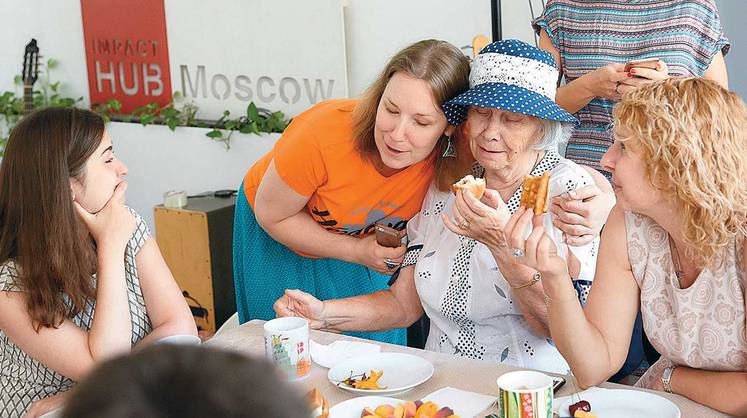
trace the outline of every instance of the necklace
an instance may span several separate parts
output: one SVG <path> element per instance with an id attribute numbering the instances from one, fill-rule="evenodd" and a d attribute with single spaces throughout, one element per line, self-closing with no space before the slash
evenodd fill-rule
<path id="1" fill-rule="evenodd" d="M 676 276 L 681 288 L 681 282 L 684 276 L 684 273 L 681 267 L 680 263 L 679 254 L 677 249 L 673 242 L 673 241 L 670 235 L 669 238 L 670 254 L 672 255 L 672 259 L 675 271 L 674 272 Z"/>

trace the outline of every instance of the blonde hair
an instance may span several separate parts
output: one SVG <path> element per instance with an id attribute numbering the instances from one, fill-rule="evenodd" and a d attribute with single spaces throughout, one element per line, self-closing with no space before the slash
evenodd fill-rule
<path id="1" fill-rule="evenodd" d="M 447 42 L 443 41 L 430 39 L 417 42 L 405 48 L 393 56 L 378 77 L 363 94 L 353 113 L 353 132 L 356 148 L 363 157 L 370 161 L 376 161 L 378 157 L 378 151 L 374 139 L 374 130 L 378 106 L 384 91 L 389 81 L 394 74 L 401 71 L 415 78 L 423 80 L 429 85 L 436 104 L 440 106 L 447 100 L 468 88 L 469 60 L 459 49 Z"/>
<path id="2" fill-rule="evenodd" d="M 643 86 L 626 94 L 613 110 L 615 122 L 631 132 L 629 138 L 619 138 L 630 151 L 646 162 L 648 180 L 667 197 L 679 203 L 684 221 L 683 229 L 686 242 L 696 253 L 687 255 L 703 266 L 716 260 L 733 239 L 747 236 L 747 110 L 742 100 L 713 81 L 701 78 L 671 78 Z"/>

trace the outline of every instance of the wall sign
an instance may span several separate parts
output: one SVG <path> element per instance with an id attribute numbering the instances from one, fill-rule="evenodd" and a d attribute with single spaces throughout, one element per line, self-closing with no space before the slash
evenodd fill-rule
<path id="1" fill-rule="evenodd" d="M 116 99 L 123 103 L 123 112 L 128 113 L 139 106 L 154 102 L 165 104 L 171 100 L 172 94 L 165 12 L 163 0 L 81 0 L 81 7 L 90 100 L 93 105 L 103 103 L 110 99 Z"/>

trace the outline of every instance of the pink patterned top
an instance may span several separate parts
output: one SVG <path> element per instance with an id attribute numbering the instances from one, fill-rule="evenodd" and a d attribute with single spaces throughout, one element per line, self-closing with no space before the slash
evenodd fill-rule
<path id="1" fill-rule="evenodd" d="M 629 259 L 635 279 L 640 289 L 643 326 L 652 344 L 662 356 L 640 380 L 636 386 L 650 387 L 652 378 L 658 376 L 658 371 L 672 363 L 693 368 L 717 371 L 747 371 L 747 332 L 745 296 L 745 268 L 743 264 L 741 243 L 735 241 L 729 247 L 723 263 L 703 269 L 698 277 L 690 287 L 682 289 L 676 276 L 667 232 L 650 218 L 637 214 L 625 212 Z"/>

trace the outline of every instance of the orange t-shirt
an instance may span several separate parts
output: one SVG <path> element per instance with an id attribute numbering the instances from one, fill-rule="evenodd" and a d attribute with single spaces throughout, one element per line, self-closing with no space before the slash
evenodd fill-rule
<path id="1" fill-rule="evenodd" d="M 321 102 L 296 117 L 280 137 L 272 150 L 253 165 L 244 177 L 244 192 L 250 204 L 254 208 L 257 189 L 270 163 L 274 160 L 276 170 L 287 185 L 303 196 L 310 196 L 306 209 L 318 224 L 329 231 L 354 236 L 364 236 L 373 233 L 376 222 L 401 230 L 405 229 L 407 221 L 419 211 L 434 174 L 434 160 L 430 158 L 415 164 L 389 177 L 384 177 L 355 150 L 352 129 L 352 112 L 358 101 L 346 99 L 338 99 Z"/>

